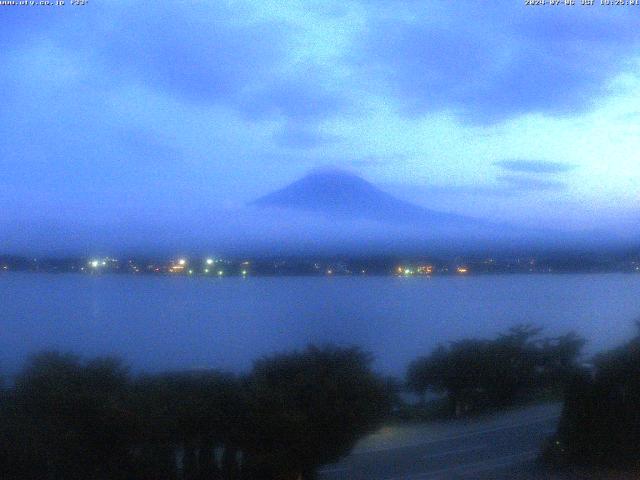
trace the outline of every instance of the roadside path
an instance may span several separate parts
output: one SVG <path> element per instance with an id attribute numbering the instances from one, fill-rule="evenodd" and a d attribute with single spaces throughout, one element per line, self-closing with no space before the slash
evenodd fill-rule
<path id="1" fill-rule="evenodd" d="M 561 408 L 558 404 L 544 404 L 476 418 L 416 425 L 388 426 L 362 440 L 348 457 L 336 464 L 327 466 L 319 471 L 320 480 L 395 480 L 518 479 L 550 478 L 535 474 L 535 461 L 545 440 L 555 432 Z"/>

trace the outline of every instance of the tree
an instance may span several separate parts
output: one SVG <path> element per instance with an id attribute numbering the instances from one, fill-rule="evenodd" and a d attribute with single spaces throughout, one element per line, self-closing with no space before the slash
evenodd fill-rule
<path id="1" fill-rule="evenodd" d="M 214 371 L 197 371 L 193 372 L 175 372 L 144 376 L 136 381 L 132 390 L 132 406 L 137 422 L 137 434 L 135 438 L 138 455 L 138 478 L 161 479 L 180 476 L 186 480 L 202 478 L 234 478 L 239 467 L 229 460 L 230 452 L 237 450 L 241 415 L 244 409 L 237 380 L 233 376 Z M 223 458 L 227 458 L 227 462 L 218 462 L 215 456 L 215 449 L 223 449 Z M 178 463 L 178 452 L 181 456 L 180 469 Z"/>
<path id="2" fill-rule="evenodd" d="M 447 347 L 439 346 L 431 354 L 417 359 L 409 365 L 406 377 L 407 388 L 423 397 L 430 391 L 446 394 L 449 400 L 451 413 L 456 415 L 485 407 L 501 408 L 526 399 L 547 388 L 555 387 L 566 379 L 568 374 L 577 367 L 577 359 L 584 342 L 573 334 L 551 339 L 539 339 L 541 329 L 530 325 L 521 325 L 512 328 L 494 340 L 466 339 L 450 343 Z"/>
<path id="3" fill-rule="evenodd" d="M 423 402 L 426 395 L 430 390 L 439 393 L 446 393 L 450 386 L 446 376 L 449 369 L 449 350 L 445 347 L 440 345 L 428 356 L 418 358 L 411 363 L 408 368 L 406 378 L 406 382 L 409 390 L 419 395 Z"/>
<path id="4" fill-rule="evenodd" d="M 640 382 L 640 333 L 630 341 L 621 346 L 596 356 L 594 360 L 594 372 L 590 375 L 584 373 L 575 377 L 567 393 L 557 434 L 546 453 L 546 457 L 554 461 L 618 467 L 626 466 L 640 470 Z"/>
<path id="5" fill-rule="evenodd" d="M 543 369 L 540 373 L 539 381 L 543 387 L 553 392 L 564 392 L 566 386 L 575 380 L 576 376 L 582 374 L 583 368 L 578 364 L 577 360 L 580 356 L 586 341 L 574 332 L 573 332 L 554 338 L 543 340 L 540 352 Z"/>
<path id="6" fill-rule="evenodd" d="M 371 357 L 357 348 L 341 348 L 328 346 L 323 348 L 309 347 L 304 351 L 271 356 L 256 362 L 246 385 L 249 403 L 244 450 L 247 456 L 245 464 L 245 478 L 294 480 L 314 478 L 318 466 L 338 459 L 349 452 L 359 437 L 376 427 L 388 412 L 390 401 L 384 381 L 370 370 Z"/>
<path id="7" fill-rule="evenodd" d="M 316 467 L 346 454 L 359 437 L 377 425 L 389 409 L 389 385 L 370 370 L 370 357 L 356 348 L 310 347 L 303 352 L 276 355 L 257 361 L 251 374 L 242 380 L 216 371 L 175 372 L 141 376 L 133 379 L 118 360 L 106 358 L 85 361 L 75 356 L 51 352 L 33 356 L 17 377 L 14 388 L 0 391 L 0 478 L 11 480 L 214 480 L 307 479 L 314 478 Z"/>
<path id="8" fill-rule="evenodd" d="M 84 364 L 75 356 L 49 352 L 33 356 L 16 380 L 15 388 L 8 396 L 10 400 L 3 409 L 3 416 L 9 420 L 8 430 L 13 439 L 5 439 L 4 445 L 10 447 L 9 462 L 3 467 L 19 479 L 113 479 L 126 478 L 131 469 L 128 438 L 128 415 L 126 407 L 127 371 L 117 360 L 106 358 L 97 359 Z"/>

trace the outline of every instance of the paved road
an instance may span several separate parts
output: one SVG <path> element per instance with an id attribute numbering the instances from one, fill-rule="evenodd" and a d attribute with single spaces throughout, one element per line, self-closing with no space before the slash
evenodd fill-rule
<path id="1" fill-rule="evenodd" d="M 337 464 L 324 467 L 318 476 L 322 480 L 377 480 L 496 479 L 533 479 L 539 476 L 535 474 L 534 461 L 542 444 L 555 430 L 560 412 L 560 405 L 550 404 L 535 406 L 471 420 L 463 420 L 411 426 L 386 427 L 360 442 L 349 457 Z"/>

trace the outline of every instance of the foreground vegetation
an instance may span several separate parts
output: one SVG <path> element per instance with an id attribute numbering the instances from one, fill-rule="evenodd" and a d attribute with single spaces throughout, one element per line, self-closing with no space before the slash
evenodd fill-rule
<path id="1" fill-rule="evenodd" d="M 562 466 L 578 465 L 594 468 L 598 467 L 631 470 L 640 474 L 640 322 L 638 334 L 626 344 L 599 355 L 594 360 L 594 370 L 590 373 L 577 376 L 571 383 L 565 397 L 564 407 L 557 434 L 545 452 L 544 457 L 551 464 Z"/>
<path id="2" fill-rule="evenodd" d="M 85 359 L 52 351 L 33 356 L 12 383 L 0 390 L 0 478 L 10 480 L 217 480 L 313 480 L 318 467 L 347 455 L 357 440 L 389 418 L 431 418 L 435 415 L 453 417 L 491 409 L 499 409 L 543 398 L 566 399 L 559 430 L 544 455 L 553 465 L 622 466 L 640 467 L 640 333 L 631 342 L 596 357 L 594 370 L 579 365 L 584 340 L 574 334 L 543 338 L 538 327 L 518 326 L 493 339 L 464 339 L 439 348 L 409 364 L 405 385 L 379 377 L 371 369 L 371 356 L 357 348 L 309 347 L 304 351 L 273 355 L 256 361 L 251 372 L 243 377 L 210 370 L 174 372 L 133 376 L 119 360 L 112 358 Z M 399 401 L 397 392 L 403 388 L 419 395 L 421 402 L 412 406 Z"/>
<path id="3" fill-rule="evenodd" d="M 488 409 L 498 409 L 540 398 L 562 398 L 564 387 L 581 369 L 579 363 L 580 353 L 585 343 L 583 339 L 572 333 L 558 337 L 540 337 L 541 329 L 528 325 L 520 325 L 492 340 L 480 339 L 466 339 L 439 347 L 429 355 L 415 360 L 409 367 L 406 381 L 408 388 L 425 400 L 429 394 L 444 394 L 447 401 L 447 415 L 458 416 Z"/>
<path id="4" fill-rule="evenodd" d="M 273 356 L 257 361 L 249 376 L 242 378 L 211 371 L 172 373 L 132 377 L 119 361 L 107 358 L 85 361 L 70 355 L 43 353 L 32 358 L 11 387 L 3 390 L 0 408 L 0 478 L 25 480 L 212 479 L 314 479 L 316 467 L 345 455 L 359 437 L 377 426 L 388 412 L 390 403 L 386 385 L 370 370 L 370 357 L 356 348 L 310 347 L 306 351 Z"/>

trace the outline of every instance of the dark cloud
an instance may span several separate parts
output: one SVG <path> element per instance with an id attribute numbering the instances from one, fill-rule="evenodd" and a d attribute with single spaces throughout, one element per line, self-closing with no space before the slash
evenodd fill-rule
<path id="1" fill-rule="evenodd" d="M 290 32 L 287 24 L 258 18 L 252 7 L 239 4 L 232 6 L 226 2 L 195 3 L 186 8 L 176 8 L 174 4 L 158 3 L 151 8 L 140 9 L 138 5 L 123 1 L 115 5 L 94 5 L 89 8 L 24 8 L 2 9 L 2 15 L 7 14 L 7 23 L 0 31 L 0 39 L 16 48 L 32 48 L 36 45 L 49 44 L 76 56 L 86 55 L 92 62 L 95 69 L 98 64 L 108 73 L 111 86 L 123 83 L 139 83 L 194 102 L 236 104 L 246 91 L 273 77 L 274 73 L 287 54 L 287 43 Z"/>
<path id="2" fill-rule="evenodd" d="M 504 160 L 493 163 L 494 165 L 510 172 L 549 174 L 555 174 L 568 172 L 577 168 L 576 165 L 560 162 L 537 160 L 528 160 L 516 159 L 514 160 Z"/>
<path id="3" fill-rule="evenodd" d="M 480 124 L 494 123 L 521 114 L 530 113 L 565 114 L 583 111 L 602 93 L 607 81 L 623 70 L 626 61 L 633 57 L 640 43 L 635 18 L 610 11 L 590 11 L 576 9 L 535 11 L 514 3 L 493 7 L 451 3 L 442 21 L 425 7 L 417 7 L 413 12 L 413 21 L 405 14 L 373 21 L 364 40 L 359 60 L 363 68 L 370 75 L 383 78 L 384 88 L 394 93 L 406 114 L 419 115 L 430 111 L 445 109 L 454 111 L 464 120 Z"/>
<path id="4" fill-rule="evenodd" d="M 331 83 L 331 73 L 318 71 L 312 60 L 292 72 L 283 67 L 291 63 L 291 44 L 301 33 L 287 23 L 257 13 L 257 8 L 249 3 L 232 5 L 225 2 L 214 2 L 177 10 L 173 4 L 159 4 L 144 10 L 127 8 L 125 4 L 114 6 L 96 6 L 89 9 L 54 9 L 71 11 L 63 15 L 38 13 L 45 9 L 11 9 L 13 23 L 0 31 L 0 39 L 11 43 L 15 49 L 30 48 L 37 44 L 52 45 L 57 51 L 90 63 L 93 70 L 103 73 L 91 79 L 92 85 L 105 89 L 131 85 L 143 85 L 159 93 L 198 105 L 221 105 L 235 110 L 251 121 L 280 120 L 312 123 L 343 112 L 350 103 L 346 95 L 324 85 Z M 25 38 L 37 39 L 37 43 L 21 42 Z M 22 13 L 27 10 L 35 10 L 33 15 Z M 86 12 L 79 17 L 78 10 Z"/>
<path id="5" fill-rule="evenodd" d="M 147 84 L 196 102 L 236 104 L 248 88 L 271 77 L 276 66 L 284 57 L 286 50 L 286 25 L 265 21 L 257 22 L 239 22 L 232 11 L 219 2 L 202 7 L 178 9 L 174 6 L 149 9 L 143 14 L 123 13 L 119 18 L 120 23 L 116 32 L 99 46 L 104 59 L 121 74 L 137 77 Z"/>
<path id="6" fill-rule="evenodd" d="M 358 85 L 360 91 L 394 98 L 406 114 L 419 115 L 436 110 L 452 110 L 462 119 L 474 123 L 491 123 L 529 112 L 564 114 L 586 110 L 601 93 L 606 82 L 621 70 L 640 45 L 634 16 L 611 9 L 528 9 L 519 4 L 480 6 L 446 2 L 436 8 L 414 1 L 392 8 L 382 2 L 364 2 L 372 7 L 365 18 L 362 41 L 346 48 L 342 56 L 329 64 L 310 55 L 298 65 L 291 48 L 305 39 L 302 29 L 257 12 L 252 4 L 214 2 L 177 9 L 170 4 L 159 4 L 143 11 L 122 6 L 95 6 L 88 9 L 62 9 L 43 15 L 43 9 L 7 9 L 15 13 L 0 34 L 0 38 L 17 48 L 31 44 L 24 39 L 45 39 L 77 55 L 85 54 L 102 67 L 110 83 L 140 83 L 186 100 L 204 104 L 223 104 L 239 111 L 251 120 L 279 118 L 309 122 L 341 114 L 358 100 L 349 90 Z M 329 2 L 315 13 L 333 16 L 349 10 L 341 4 Z M 351 73 L 345 82 L 337 82 L 335 72 L 343 67 Z"/>
<path id="7" fill-rule="evenodd" d="M 327 78 L 317 71 L 313 64 L 300 66 L 296 71 L 284 73 L 281 68 L 291 62 L 290 47 L 297 34 L 294 28 L 284 22 L 265 20 L 249 20 L 252 15 L 239 16 L 237 9 L 219 3 L 199 7 L 194 13 L 190 8 L 184 11 L 173 8 L 154 8 L 152 14 L 124 19 L 118 33 L 101 48 L 107 61 L 121 73 L 138 78 L 147 84 L 184 99 L 203 104 L 222 104 L 238 111 L 249 120 L 257 121 L 281 118 L 287 121 L 310 122 L 330 117 L 344 111 L 348 103 L 346 95 L 324 87 Z"/>

